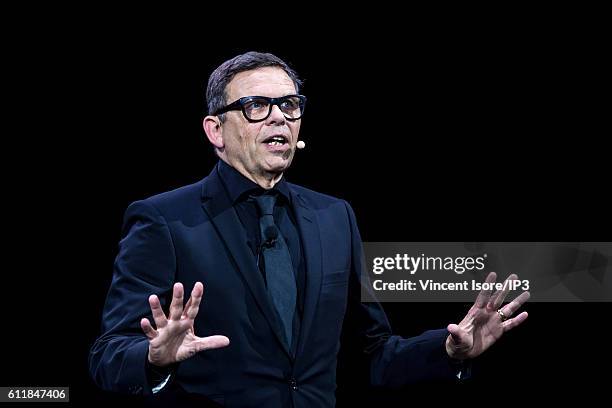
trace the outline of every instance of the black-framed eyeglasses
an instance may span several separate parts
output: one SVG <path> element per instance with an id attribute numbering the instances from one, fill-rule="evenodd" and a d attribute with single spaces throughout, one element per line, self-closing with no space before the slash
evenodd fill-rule
<path id="1" fill-rule="evenodd" d="M 257 122 L 262 121 L 268 118 L 272 111 L 272 106 L 277 105 L 287 120 L 297 120 L 301 118 L 304 112 L 306 97 L 302 95 L 287 95 L 282 97 L 272 98 L 261 96 L 249 96 L 243 97 L 216 111 L 213 115 L 218 115 L 233 110 L 241 110 L 246 119 L 251 122 Z"/>

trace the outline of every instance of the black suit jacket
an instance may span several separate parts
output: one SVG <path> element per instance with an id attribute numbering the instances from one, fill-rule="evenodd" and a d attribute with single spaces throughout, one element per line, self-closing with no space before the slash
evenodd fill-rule
<path id="1" fill-rule="evenodd" d="M 450 378 L 457 372 L 444 351 L 445 330 L 431 331 L 410 339 L 392 336 L 387 319 L 379 303 L 360 303 L 360 271 L 363 266 L 361 242 L 353 211 L 345 201 L 289 184 L 306 263 L 306 281 L 303 319 L 295 358 L 287 349 L 281 332 L 245 234 L 215 168 L 210 175 L 200 182 L 131 204 L 125 214 L 123 234 L 115 264 L 113 278 L 103 313 L 102 334 L 92 347 L 89 360 L 92 378 L 103 389 L 151 396 L 152 391 L 146 365 L 148 341 L 138 325 L 142 317 L 151 317 L 147 298 L 157 293 L 166 309 L 171 299 L 173 283 L 182 281 L 187 295 L 197 280 L 204 283 L 204 296 L 195 324 L 196 336 L 220 334 L 230 337 L 230 345 L 225 348 L 201 352 L 178 365 L 170 382 L 160 394 L 176 392 L 231 406 L 252 407 L 331 407 L 335 405 L 336 363 L 344 317 L 348 306 L 358 321 L 359 330 L 354 336 L 371 358 L 371 380 L 373 384 L 397 386 L 423 379 Z"/>

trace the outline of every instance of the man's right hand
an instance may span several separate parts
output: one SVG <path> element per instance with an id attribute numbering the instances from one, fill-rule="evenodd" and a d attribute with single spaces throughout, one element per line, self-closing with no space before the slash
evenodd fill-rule
<path id="1" fill-rule="evenodd" d="M 151 364 L 162 367 L 188 359 L 200 351 L 224 347 L 229 345 L 229 339 L 225 336 L 216 335 L 207 337 L 197 337 L 194 333 L 194 320 L 197 315 L 203 294 L 203 286 L 201 282 L 196 282 L 192 291 L 190 299 L 183 309 L 183 287 L 181 283 L 175 283 L 173 289 L 173 297 L 167 318 L 163 311 L 158 297 L 153 294 L 148 298 L 156 328 L 155 330 L 147 318 L 141 319 L 141 327 L 149 340 L 149 347 L 148 360 Z"/>

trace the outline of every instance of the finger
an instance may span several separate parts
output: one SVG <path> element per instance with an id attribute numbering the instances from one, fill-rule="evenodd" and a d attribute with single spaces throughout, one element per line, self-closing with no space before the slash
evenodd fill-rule
<path id="1" fill-rule="evenodd" d="M 153 340 L 156 336 L 157 337 L 158 333 L 152 326 L 150 322 L 147 318 L 142 318 L 140 324 L 143 331 L 146 335 L 149 340 Z"/>
<path id="2" fill-rule="evenodd" d="M 491 310 L 494 310 L 495 308 L 494 306 L 496 301 L 499 297 L 501 292 L 501 290 L 496 290 L 492 295 L 487 303 L 487 308 Z"/>
<path id="3" fill-rule="evenodd" d="M 149 302 L 152 313 L 153 318 L 155 322 L 157 329 L 164 328 L 167 324 L 167 319 L 163 311 L 159 300 L 157 296 L 153 294 L 149 298 Z"/>
<path id="4" fill-rule="evenodd" d="M 201 299 L 203 292 L 203 286 L 201 282 L 196 282 L 193 289 L 190 297 L 184 308 L 181 318 L 186 318 L 188 317 L 188 313 L 193 304 L 193 301 L 194 297 L 198 297 Z"/>
<path id="5" fill-rule="evenodd" d="M 482 308 L 486 305 L 491 295 L 492 288 L 488 289 L 483 287 L 478 296 L 475 303 L 476 307 Z M 488 286 L 493 284 L 496 280 L 496 273 L 491 271 L 485 280 L 485 284 Z"/>
<path id="6" fill-rule="evenodd" d="M 196 350 L 197 352 L 205 350 L 216 349 L 225 347 L 229 345 L 230 341 L 226 336 L 216 335 L 210 336 L 197 339 L 199 340 L 195 344 Z"/>
<path id="7" fill-rule="evenodd" d="M 522 312 L 517 316 L 513 318 L 509 319 L 502 323 L 502 326 L 504 330 L 504 332 L 508 331 L 515 327 L 519 325 L 526 320 L 528 316 L 528 312 Z"/>
<path id="8" fill-rule="evenodd" d="M 456 345 L 460 345 L 465 342 L 464 337 L 465 335 L 463 331 L 458 325 L 454 324 L 448 324 L 447 329 L 452 338 L 452 339 L 455 344 Z"/>
<path id="9" fill-rule="evenodd" d="M 170 307 L 169 314 L 169 320 L 180 320 L 183 310 L 183 286 L 180 282 L 176 282 L 173 287 L 173 296 Z"/>
<path id="10" fill-rule="evenodd" d="M 501 308 L 502 313 L 506 316 L 512 316 L 530 297 L 530 293 L 526 291 L 520 295 L 511 302 Z"/>
<path id="11" fill-rule="evenodd" d="M 190 299 L 188 303 L 188 308 L 187 305 L 183 314 L 188 318 L 194 320 L 197 315 L 203 294 L 203 284 L 200 282 L 196 282 L 192 291 Z"/>
<path id="12" fill-rule="evenodd" d="M 502 289 L 495 292 L 495 293 L 490 299 L 487 306 L 490 310 L 497 310 L 503 302 L 507 296 L 509 292 L 510 288 L 510 282 L 515 280 L 519 277 L 515 274 L 511 274 L 504 282 Z"/>
<path id="13" fill-rule="evenodd" d="M 187 313 L 189 309 L 191 306 L 192 302 L 192 298 L 190 297 L 183 310 L 181 317 L 181 319 L 186 319 L 187 317 Z"/>

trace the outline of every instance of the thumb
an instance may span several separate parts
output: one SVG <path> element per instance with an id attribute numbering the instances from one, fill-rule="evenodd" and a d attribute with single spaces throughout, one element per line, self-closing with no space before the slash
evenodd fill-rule
<path id="1" fill-rule="evenodd" d="M 230 341 L 226 336 L 216 335 L 207 337 L 199 338 L 196 344 L 196 348 L 198 352 L 200 351 L 225 347 L 229 345 Z"/>
<path id="2" fill-rule="evenodd" d="M 456 324 L 448 324 L 447 329 L 452 338 L 453 342 L 458 345 L 461 344 L 464 337 L 464 331 Z"/>

